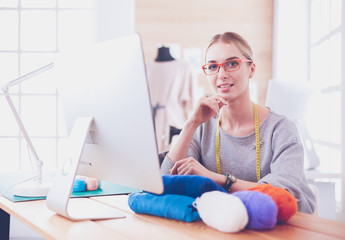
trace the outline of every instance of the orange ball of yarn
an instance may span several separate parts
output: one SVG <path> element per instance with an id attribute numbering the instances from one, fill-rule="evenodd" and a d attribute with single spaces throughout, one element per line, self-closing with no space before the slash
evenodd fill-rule
<path id="1" fill-rule="evenodd" d="M 277 220 L 280 221 L 286 222 L 287 221 L 297 212 L 298 208 L 296 199 L 293 197 L 291 193 L 284 189 L 280 187 L 276 187 L 269 184 L 260 184 L 256 186 L 248 189 L 246 190 L 257 191 L 263 193 L 269 196 L 273 199 L 276 204 L 278 208 L 278 213 Z"/>

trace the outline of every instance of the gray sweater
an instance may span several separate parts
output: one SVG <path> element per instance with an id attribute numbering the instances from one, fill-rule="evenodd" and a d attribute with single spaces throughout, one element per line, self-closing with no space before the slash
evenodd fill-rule
<path id="1" fill-rule="evenodd" d="M 299 211 L 309 213 L 313 213 L 315 206 L 315 196 L 309 188 L 305 178 L 304 169 L 304 151 L 301 143 L 296 125 L 290 120 L 271 111 L 260 126 L 260 137 L 261 147 L 260 151 L 261 179 L 257 182 L 256 169 L 255 132 L 243 137 L 236 137 L 224 132 L 220 127 L 220 150 L 221 168 L 222 174 L 230 173 L 240 179 L 253 182 L 268 183 L 274 186 L 281 187 L 289 191 L 297 200 Z M 212 118 L 209 121 L 199 126 L 194 135 L 189 148 L 188 156 L 192 156 L 208 169 L 214 172 L 217 172 L 215 153 L 216 131 L 217 120 Z M 173 162 L 166 156 L 162 164 L 161 169 L 161 174 L 169 174 L 169 169 L 173 167 Z"/>

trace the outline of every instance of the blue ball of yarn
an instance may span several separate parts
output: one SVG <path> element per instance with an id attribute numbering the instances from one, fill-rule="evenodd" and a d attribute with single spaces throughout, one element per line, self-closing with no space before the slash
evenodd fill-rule
<path id="1" fill-rule="evenodd" d="M 246 228 L 250 229 L 261 230 L 265 230 L 274 228 L 277 222 L 278 207 L 275 203 L 272 198 L 267 195 L 260 192 L 250 191 L 240 191 L 232 194 L 241 199 L 245 206 L 247 210 L 249 219 L 248 224 Z"/>
<path id="2" fill-rule="evenodd" d="M 86 182 L 84 180 L 76 178 L 73 185 L 73 192 L 81 192 L 86 191 Z"/>

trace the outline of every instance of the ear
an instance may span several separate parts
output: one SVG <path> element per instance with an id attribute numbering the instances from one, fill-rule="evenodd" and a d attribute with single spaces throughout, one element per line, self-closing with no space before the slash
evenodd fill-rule
<path id="1" fill-rule="evenodd" d="M 250 72 L 249 79 L 250 79 L 254 76 L 256 67 L 255 63 L 252 63 L 250 68 Z"/>

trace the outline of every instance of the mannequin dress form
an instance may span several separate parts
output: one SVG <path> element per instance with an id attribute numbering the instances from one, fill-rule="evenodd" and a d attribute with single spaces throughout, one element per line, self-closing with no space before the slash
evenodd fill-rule
<path id="1" fill-rule="evenodd" d="M 172 134 L 178 134 L 180 129 L 182 128 L 187 117 L 186 114 L 187 101 L 189 103 L 193 101 L 194 76 L 192 68 L 187 62 L 173 58 L 168 47 L 163 46 L 158 48 L 158 54 L 154 61 L 147 63 L 147 75 L 153 112 L 153 116 L 155 124 L 156 137 L 159 151 L 161 152 L 169 149 L 169 144 L 171 140 Z"/>

